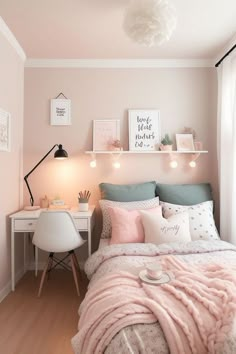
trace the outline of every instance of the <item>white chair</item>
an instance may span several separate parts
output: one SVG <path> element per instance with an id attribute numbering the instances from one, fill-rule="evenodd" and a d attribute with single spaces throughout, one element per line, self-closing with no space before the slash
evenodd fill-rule
<path id="1" fill-rule="evenodd" d="M 64 262 L 67 257 L 70 257 L 71 266 L 78 296 L 80 294 L 76 270 L 76 268 L 79 270 L 78 262 L 74 250 L 79 247 L 85 242 L 82 238 L 77 230 L 72 217 L 68 211 L 42 211 L 38 219 L 35 232 L 32 241 L 35 246 L 45 251 L 50 253 L 41 278 L 38 296 L 40 296 L 46 275 L 59 264 L 68 269 L 68 265 Z M 55 257 L 53 253 L 59 253 L 62 252 L 68 252 L 67 256 L 61 260 Z"/>

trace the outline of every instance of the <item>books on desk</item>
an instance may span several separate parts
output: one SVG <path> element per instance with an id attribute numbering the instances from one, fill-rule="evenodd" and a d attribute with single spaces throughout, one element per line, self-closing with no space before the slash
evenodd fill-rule
<path id="1" fill-rule="evenodd" d="M 50 204 L 48 209 L 53 210 L 68 210 L 71 208 L 67 205 L 56 205 Z"/>

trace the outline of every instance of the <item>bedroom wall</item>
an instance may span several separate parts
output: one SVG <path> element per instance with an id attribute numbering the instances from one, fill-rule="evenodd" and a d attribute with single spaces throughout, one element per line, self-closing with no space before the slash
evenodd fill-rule
<path id="1" fill-rule="evenodd" d="M 98 186 L 99 182 L 124 183 L 133 183 L 152 180 L 169 183 L 190 183 L 211 181 L 217 198 L 216 159 L 215 143 L 216 131 L 216 74 L 214 69 L 206 68 L 175 68 L 141 69 L 87 69 L 25 68 L 25 107 L 24 136 L 24 174 L 28 172 L 43 155 L 56 143 L 61 143 L 68 152 L 70 157 L 67 161 L 54 161 L 52 153 L 29 179 L 35 199 L 35 204 L 40 204 L 40 198 L 46 194 L 50 199 L 59 194 L 69 205 L 77 205 L 78 190 L 89 189 L 92 193 L 91 203 L 96 204 L 100 196 Z M 90 169 L 89 164 L 90 158 L 83 153 L 86 150 L 92 150 L 92 120 L 97 119 L 121 119 L 121 139 L 124 149 L 128 149 L 128 108 L 135 109 L 155 108 L 160 110 L 162 134 L 167 133 L 172 135 L 182 131 L 185 126 L 189 126 L 195 129 L 199 140 L 203 141 L 204 149 L 209 149 L 209 154 L 200 156 L 196 169 L 192 169 L 187 166 L 187 157 L 179 156 L 179 169 L 169 169 L 168 156 L 152 155 L 140 155 L 122 156 L 120 170 L 114 170 L 111 166 L 111 160 L 109 156 L 97 156 L 97 169 Z M 50 126 L 50 99 L 56 97 L 61 91 L 72 100 L 72 126 Z M 25 188 L 24 203 L 29 205 L 29 196 Z"/>
<path id="2" fill-rule="evenodd" d="M 0 302 L 10 289 L 10 222 L 8 215 L 22 207 L 22 170 L 23 130 L 23 106 L 24 72 L 24 61 L 18 54 L 16 50 L 13 46 L 14 41 L 8 31 L 4 24 L 0 20 L 0 76 L 1 80 L 0 91 L 0 108 L 11 113 L 11 152 L 0 152 L 0 244 Z M 22 272 L 23 262 L 21 255 L 23 254 L 22 247 L 22 242 L 16 242 L 16 274 L 19 278 Z M 7 40 L 6 34 L 11 38 Z"/>

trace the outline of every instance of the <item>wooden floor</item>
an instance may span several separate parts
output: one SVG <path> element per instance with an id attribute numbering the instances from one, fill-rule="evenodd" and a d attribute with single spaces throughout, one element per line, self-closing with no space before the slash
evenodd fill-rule
<path id="1" fill-rule="evenodd" d="M 49 280 L 45 282 L 41 297 L 37 298 L 37 294 L 41 273 L 36 279 L 33 272 L 27 272 L 17 285 L 14 293 L 10 293 L 0 304 L 0 354 L 73 354 L 70 340 L 77 333 L 78 315 L 78 308 L 83 298 L 86 291 L 87 281 L 85 275 L 79 280 L 81 296 L 77 296 L 72 273 L 64 270 L 56 270 L 52 272 Z"/>

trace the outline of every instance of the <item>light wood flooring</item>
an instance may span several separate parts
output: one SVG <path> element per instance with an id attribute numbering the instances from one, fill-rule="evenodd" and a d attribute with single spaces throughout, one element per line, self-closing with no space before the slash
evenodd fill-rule
<path id="1" fill-rule="evenodd" d="M 36 279 L 33 272 L 27 272 L 17 285 L 14 293 L 10 293 L 0 304 L 0 354 L 72 354 L 71 339 L 77 332 L 78 318 L 78 308 L 85 294 L 88 281 L 85 275 L 79 281 L 81 296 L 77 296 L 72 272 L 61 270 L 55 270 L 45 282 L 41 297 L 37 297 L 38 289 L 41 273 Z"/>

